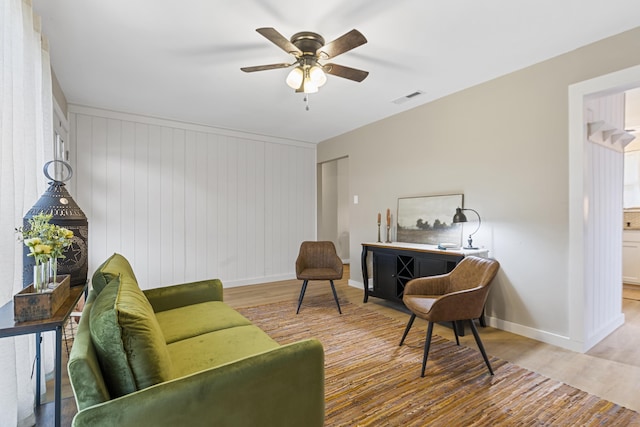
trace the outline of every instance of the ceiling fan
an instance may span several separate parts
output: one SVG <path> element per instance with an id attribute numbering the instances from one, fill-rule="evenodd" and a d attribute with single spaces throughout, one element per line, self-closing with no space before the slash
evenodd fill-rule
<path id="1" fill-rule="evenodd" d="M 323 63 L 326 61 L 366 43 L 366 38 L 358 31 L 354 29 L 327 44 L 322 36 L 316 33 L 307 31 L 294 34 L 289 41 L 274 28 L 257 28 L 256 31 L 286 52 L 294 56 L 296 60 L 291 63 L 281 63 L 240 68 L 245 72 L 252 72 L 284 68 L 296 65 L 294 69 L 290 72 L 286 80 L 287 84 L 297 92 L 314 93 L 327 81 L 326 73 L 358 82 L 362 81 L 370 74 L 366 71 L 331 63 Z"/>

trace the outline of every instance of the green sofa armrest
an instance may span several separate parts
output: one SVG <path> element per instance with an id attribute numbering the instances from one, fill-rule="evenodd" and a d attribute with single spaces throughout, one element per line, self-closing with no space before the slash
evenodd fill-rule
<path id="1" fill-rule="evenodd" d="M 321 343 L 313 338 L 286 345 L 230 363 L 166 382 L 84 409 L 77 413 L 73 420 L 73 427 L 126 426 L 151 425 L 156 426 L 174 426 L 178 425 L 235 427 L 240 426 L 282 427 L 319 426 L 324 425 L 324 353 Z"/>
<path id="2" fill-rule="evenodd" d="M 158 312 L 194 304 L 210 301 L 223 301 L 223 285 L 219 279 L 213 279 L 207 280 L 144 290 L 144 293 L 153 308 L 154 312 Z"/>

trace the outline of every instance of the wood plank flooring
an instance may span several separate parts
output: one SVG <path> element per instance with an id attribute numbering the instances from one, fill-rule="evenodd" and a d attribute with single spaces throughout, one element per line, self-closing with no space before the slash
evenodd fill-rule
<path id="1" fill-rule="evenodd" d="M 625 324 L 591 350 L 585 354 L 576 353 L 514 334 L 489 327 L 479 328 L 487 353 L 503 359 L 603 398 L 640 412 L 640 394 L 637 386 L 640 380 L 640 301 L 626 298 L 622 300 Z M 274 282 L 224 289 L 224 300 L 231 306 L 237 308 L 290 300 L 293 308 L 299 296 L 301 282 L 296 280 Z M 368 308 L 404 322 L 408 320 L 409 315 L 403 306 L 372 297 L 364 305 L 362 290 L 348 285 L 349 270 L 346 266 L 343 280 L 335 282 L 339 298 Z M 329 282 L 309 282 L 306 298 L 312 296 L 323 296 L 333 301 Z M 39 412 L 37 426 L 53 426 L 53 403 L 47 403 Z M 70 426 L 75 410 L 75 403 L 72 397 L 63 401 L 63 426 Z M 433 331 L 446 339 L 453 339 L 452 330 L 436 324 Z M 472 335 L 461 336 L 461 344 L 476 348 Z M 72 396 L 65 371 L 63 386 L 63 397 Z M 414 329 L 426 330 L 426 323 L 417 318 Z M 304 316 L 304 300 L 299 316 Z M 630 290 L 640 293 L 640 286 Z M 47 399 L 52 401 L 52 395 L 48 392 Z M 403 331 L 398 330 L 398 341 Z M 54 387 L 48 384 L 49 391 Z"/>

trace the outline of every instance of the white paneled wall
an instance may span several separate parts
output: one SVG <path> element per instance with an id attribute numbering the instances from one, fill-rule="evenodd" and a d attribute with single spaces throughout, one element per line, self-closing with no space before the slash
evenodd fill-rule
<path id="1" fill-rule="evenodd" d="M 623 322 L 622 305 L 622 268 L 623 154 L 620 147 L 586 141 L 585 152 L 589 172 L 585 178 L 585 185 L 588 190 L 585 234 L 584 291 L 585 304 L 584 337 L 587 350 L 602 339 Z M 621 93 L 589 100 L 585 102 L 587 122 L 603 120 L 623 130 L 624 108 L 624 95 Z"/>
<path id="2" fill-rule="evenodd" d="M 70 106 L 71 160 L 75 175 L 68 188 L 89 219 L 89 274 L 113 252 L 120 252 L 130 260 L 141 286 L 145 288 L 210 278 L 220 278 L 226 286 L 265 282 L 294 277 L 294 264 L 301 241 L 315 238 L 316 145 L 287 141 L 207 127 L 81 107 Z"/>
<path id="3" fill-rule="evenodd" d="M 588 210 L 588 230 L 585 234 L 585 315 L 585 341 L 589 347 L 602 339 L 623 321 L 622 308 L 622 183 L 623 158 L 622 153 L 606 148 L 600 144 L 588 143 L 586 153 L 592 163 L 591 173 L 587 178 L 591 191 Z"/>

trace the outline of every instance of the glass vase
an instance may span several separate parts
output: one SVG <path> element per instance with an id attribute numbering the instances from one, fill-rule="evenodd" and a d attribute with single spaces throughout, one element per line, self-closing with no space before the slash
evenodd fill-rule
<path id="1" fill-rule="evenodd" d="M 45 281 L 46 274 L 45 273 L 45 269 L 49 267 L 43 263 L 36 263 L 33 268 L 34 268 L 33 273 L 33 284 L 35 293 L 42 292 L 46 289 L 47 284 Z"/>
<path id="2" fill-rule="evenodd" d="M 51 258 L 49 262 L 50 279 L 51 285 L 54 288 L 57 284 L 57 258 Z"/>
<path id="3" fill-rule="evenodd" d="M 51 274 L 50 259 L 46 259 L 48 260 L 42 262 L 43 266 L 43 275 L 44 273 L 43 279 L 44 289 L 48 289 L 47 288 L 51 280 Z"/>

